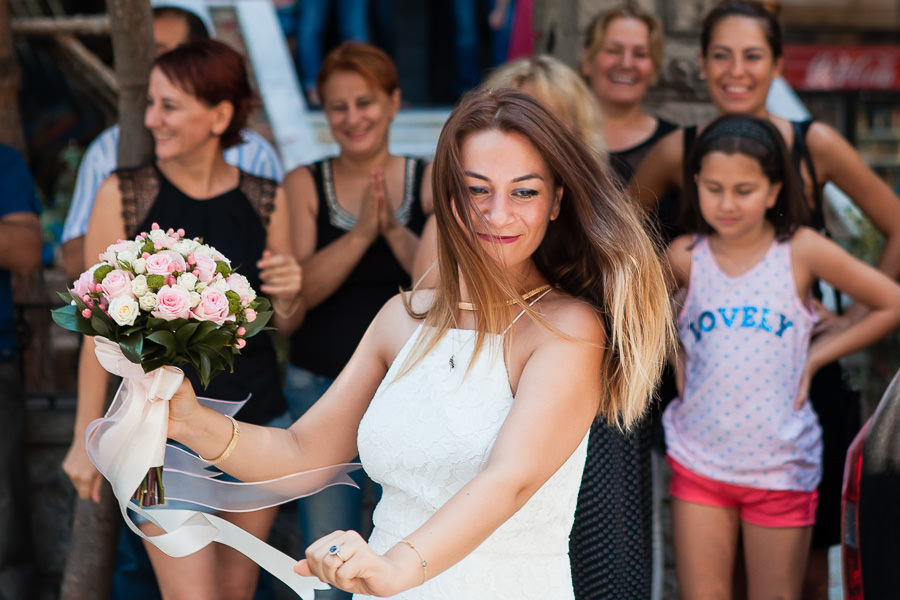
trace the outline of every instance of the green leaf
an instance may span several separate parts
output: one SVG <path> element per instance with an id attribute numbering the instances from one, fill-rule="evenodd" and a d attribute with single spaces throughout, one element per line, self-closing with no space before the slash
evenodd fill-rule
<path id="1" fill-rule="evenodd" d="M 225 261 L 215 260 L 216 266 L 216 273 L 219 273 L 223 275 L 223 277 L 228 277 L 232 272 L 231 267 Z"/>
<path id="2" fill-rule="evenodd" d="M 145 336 L 145 339 L 153 342 L 165 348 L 167 354 L 174 354 L 176 345 L 175 336 L 169 331 L 155 331 Z"/>
<path id="3" fill-rule="evenodd" d="M 115 325 L 108 315 L 99 308 L 94 308 L 90 318 L 90 324 L 91 326 L 97 334 L 112 340 L 114 340 L 114 334 L 116 331 Z"/>
<path id="4" fill-rule="evenodd" d="M 146 276 L 147 285 L 151 288 L 156 289 L 162 287 L 165 283 L 165 278 L 163 275 L 155 274 L 150 274 Z"/>
<path id="5" fill-rule="evenodd" d="M 196 342 L 203 342 L 210 334 L 216 330 L 216 323 L 209 321 L 202 321 L 199 325 L 191 340 L 192 344 Z"/>
<path id="6" fill-rule="evenodd" d="M 51 315 L 54 321 L 63 328 L 71 331 L 80 332 L 78 322 L 81 317 L 78 307 L 70 304 L 64 306 L 51 311 Z"/>
<path id="7" fill-rule="evenodd" d="M 246 332 L 243 338 L 251 338 L 263 330 L 270 320 L 273 314 L 272 311 L 257 312 L 257 318 L 252 322 L 248 322 L 244 325 Z"/>
<path id="8" fill-rule="evenodd" d="M 72 291 L 61 292 L 57 291 L 57 293 L 60 298 L 65 304 L 69 304 L 74 299 L 78 301 L 82 300 Z"/>
<path id="9" fill-rule="evenodd" d="M 232 315 L 240 313 L 241 307 L 241 300 L 240 296 L 234 290 L 229 290 L 224 294 L 228 302 L 228 314 Z"/>
<path id="10" fill-rule="evenodd" d="M 123 353 L 128 360 L 137 364 L 141 364 L 142 360 L 143 345 L 144 339 L 142 333 L 136 332 L 129 335 L 120 336 L 119 345 Z"/>
<path id="11" fill-rule="evenodd" d="M 204 388 L 208 387 L 210 380 L 211 380 L 213 367 L 208 354 L 201 351 L 200 356 L 200 362 L 198 370 L 199 375 Z"/>
<path id="12" fill-rule="evenodd" d="M 189 341 L 198 328 L 200 324 L 196 322 L 189 322 L 177 330 L 175 334 L 177 348 L 181 351 L 185 350 L 188 346 Z"/>
<path id="13" fill-rule="evenodd" d="M 146 253 L 152 254 L 155 253 L 155 248 L 154 244 L 148 236 L 145 240 L 143 245 L 141 249 L 141 254 Z"/>
<path id="14" fill-rule="evenodd" d="M 96 283 L 101 283 L 107 274 L 114 270 L 113 266 L 107 264 L 103 264 L 93 271 L 93 277 Z"/>
<path id="15" fill-rule="evenodd" d="M 164 356 L 160 355 L 158 356 L 152 355 L 149 357 L 145 356 L 141 362 L 144 372 L 150 372 L 163 366 L 171 364 Z"/>

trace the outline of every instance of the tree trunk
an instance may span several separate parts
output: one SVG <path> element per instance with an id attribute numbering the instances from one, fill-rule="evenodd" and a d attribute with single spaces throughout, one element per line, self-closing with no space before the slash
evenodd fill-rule
<path id="1" fill-rule="evenodd" d="M 18 104 L 21 85 L 21 73 L 12 38 L 11 25 L 11 17 L 8 0 L 0 0 L 0 142 L 13 147 L 24 155 L 25 151 L 25 143 Z"/>
<path id="2" fill-rule="evenodd" d="M 152 157 L 150 139 L 142 124 L 150 66 L 154 53 L 151 8 L 148 0 L 107 0 L 115 62 L 115 71 L 119 87 L 119 111 L 120 141 L 117 158 L 119 167 L 131 167 L 147 163 Z M 61 590 L 60 600 L 104 600 L 109 598 L 116 553 L 119 522 L 119 511 L 109 485 L 104 482 L 99 505 L 87 500 L 78 500 L 73 526 L 72 537 Z"/>

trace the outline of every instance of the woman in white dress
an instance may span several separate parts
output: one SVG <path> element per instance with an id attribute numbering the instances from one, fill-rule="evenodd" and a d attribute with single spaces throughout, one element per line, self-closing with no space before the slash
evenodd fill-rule
<path id="1" fill-rule="evenodd" d="M 441 135 L 435 157 L 433 186 L 438 232 L 439 283 L 436 289 L 397 295 L 381 309 L 348 364 L 325 395 L 287 431 L 239 424 L 201 406 L 186 383 L 171 402 L 169 435 L 204 456 L 226 455 L 219 466 L 242 480 L 264 479 L 351 460 L 358 452 L 367 471 L 385 489 L 374 515 L 375 529 L 368 543 L 355 531 L 336 531 L 314 542 L 294 569 L 358 595 L 409 599 L 478 598 L 573 598 L 567 550 L 590 424 L 598 416 L 628 429 L 643 415 L 672 336 L 665 280 L 655 247 L 642 228 L 641 219 L 619 195 L 581 139 L 531 98 L 513 89 L 469 94 L 451 115 Z"/>

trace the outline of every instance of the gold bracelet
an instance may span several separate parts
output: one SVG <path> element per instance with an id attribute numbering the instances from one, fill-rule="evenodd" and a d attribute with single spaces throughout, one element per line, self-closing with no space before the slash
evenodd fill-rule
<path id="1" fill-rule="evenodd" d="M 422 584 L 426 583 L 427 577 L 427 562 L 422 556 L 418 550 L 412 543 L 405 539 L 399 541 L 413 550 L 419 559 L 422 567 L 423 573 Z"/>
<path id="2" fill-rule="evenodd" d="M 228 444 L 220 455 L 212 459 L 206 459 L 201 456 L 200 458 L 214 465 L 217 465 L 227 459 L 232 453 L 240 436 L 241 431 L 238 422 L 232 417 L 228 415 L 224 415 L 231 421 L 233 429 L 232 436 Z"/>

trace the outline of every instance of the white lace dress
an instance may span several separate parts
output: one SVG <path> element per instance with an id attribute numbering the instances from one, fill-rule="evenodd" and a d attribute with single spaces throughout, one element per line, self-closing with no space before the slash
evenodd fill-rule
<path id="1" fill-rule="evenodd" d="M 412 371 L 395 380 L 396 374 L 424 327 L 420 326 L 401 350 L 376 393 L 359 427 L 358 448 L 366 472 L 383 487 L 383 494 L 374 512 L 374 529 L 369 544 L 381 554 L 421 526 L 440 507 L 484 468 L 493 444 L 513 402 L 498 334 L 492 337 L 494 351 L 485 346 L 466 375 L 476 336 L 473 330 L 451 330 Z M 517 599 L 565 600 L 574 598 L 568 554 L 568 541 L 586 454 L 587 435 L 574 453 L 516 514 L 503 524 L 471 554 L 446 571 L 423 584 L 391 598 L 407 600 Z"/>

